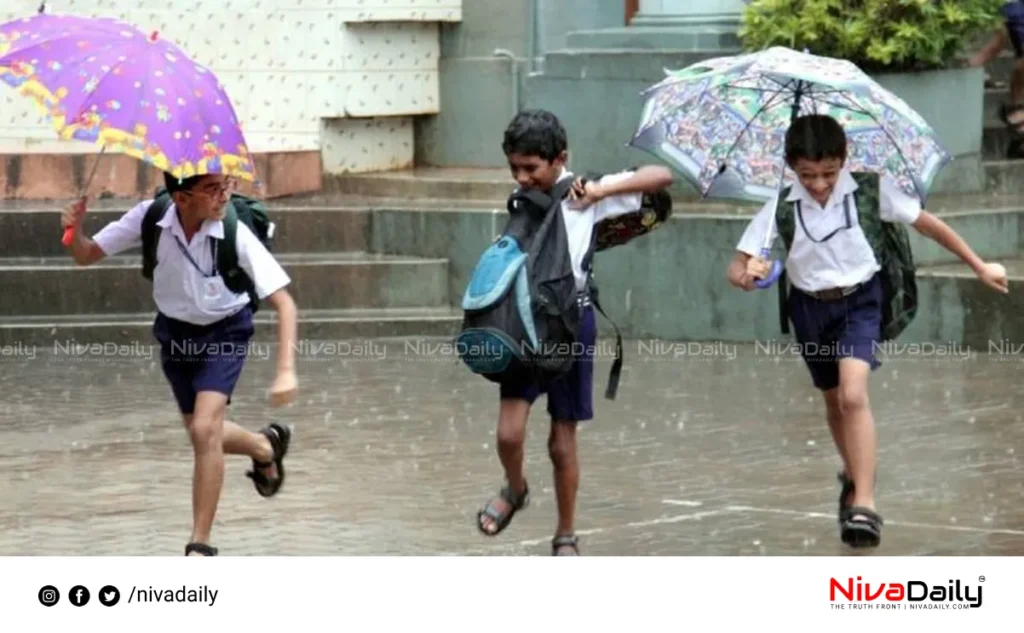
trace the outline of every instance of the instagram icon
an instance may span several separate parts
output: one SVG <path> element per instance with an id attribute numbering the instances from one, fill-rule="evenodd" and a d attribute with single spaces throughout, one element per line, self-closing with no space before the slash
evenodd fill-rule
<path id="1" fill-rule="evenodd" d="M 38 598 L 41 604 L 48 607 L 56 605 L 60 598 L 60 594 L 56 587 L 48 585 L 41 588 L 38 593 Z"/>

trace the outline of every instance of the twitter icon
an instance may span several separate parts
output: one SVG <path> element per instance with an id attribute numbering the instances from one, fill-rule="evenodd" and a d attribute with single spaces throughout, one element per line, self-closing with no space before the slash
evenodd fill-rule
<path id="1" fill-rule="evenodd" d="M 99 593 L 99 600 L 104 606 L 111 607 L 115 605 L 119 602 L 120 596 L 119 590 L 114 585 L 107 585 L 102 588 Z"/>

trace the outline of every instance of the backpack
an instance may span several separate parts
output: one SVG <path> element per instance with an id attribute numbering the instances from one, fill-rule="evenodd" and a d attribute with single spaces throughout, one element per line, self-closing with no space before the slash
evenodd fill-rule
<path id="1" fill-rule="evenodd" d="M 252 280 L 238 262 L 236 247 L 237 225 L 239 221 L 245 223 L 269 252 L 272 248 L 276 226 L 269 218 L 266 207 L 257 200 L 241 194 L 233 193 L 227 206 L 223 220 L 224 238 L 216 241 L 216 254 L 217 270 L 227 288 L 234 293 L 249 293 L 252 312 L 259 311 L 259 302 Z M 153 202 L 147 210 L 142 223 L 142 253 L 143 259 L 142 276 L 151 281 L 156 264 L 156 248 L 161 230 L 157 223 L 164 216 L 173 201 L 164 186 L 156 190 Z M 211 249 L 215 240 L 211 237 Z"/>
<path id="2" fill-rule="evenodd" d="M 881 342 L 895 340 L 915 318 L 918 307 L 918 293 L 914 260 L 908 231 L 905 225 L 881 220 L 880 212 L 880 176 L 875 173 L 852 173 L 859 188 L 853 193 L 857 208 L 859 224 L 881 267 L 879 274 L 883 286 L 882 329 Z M 790 191 L 788 187 L 780 195 L 776 220 L 778 232 L 788 252 L 792 244 L 795 231 L 795 215 L 792 204 L 783 204 Z M 788 304 L 786 300 L 786 279 L 784 274 L 779 280 L 780 318 L 782 333 L 788 334 Z"/>
<path id="3" fill-rule="evenodd" d="M 672 200 L 670 195 L 665 189 L 654 193 L 643 193 L 641 203 L 641 207 L 635 211 L 602 220 L 594 226 L 594 252 L 600 252 L 616 246 L 623 245 L 664 225 L 672 214 Z M 604 175 L 595 173 L 589 173 L 583 178 L 584 182 L 591 180 L 600 180 Z"/>
<path id="4" fill-rule="evenodd" d="M 474 372 L 494 382 L 547 381 L 562 375 L 572 367 L 573 353 L 578 352 L 581 311 L 576 302 L 578 293 L 571 267 L 564 224 L 561 220 L 561 203 L 571 188 L 572 179 L 568 178 L 556 184 L 550 196 L 536 191 L 514 191 L 507 203 L 510 218 L 503 232 L 482 255 L 472 273 L 462 303 L 464 319 L 456 345 L 460 359 Z M 623 244 L 660 226 L 670 215 L 671 200 L 666 192 L 644 195 L 640 210 L 599 222 L 594 228 L 590 247 L 583 260 L 583 269 L 589 271 L 594 253 Z M 616 353 L 605 394 L 606 399 L 615 399 L 622 366 L 622 338 L 618 328 L 603 310 L 592 275 L 588 278 L 587 291 L 595 308 L 614 327 L 616 334 Z M 583 180 L 599 179 L 599 174 L 588 174 Z"/>
<path id="5" fill-rule="evenodd" d="M 534 190 L 516 190 L 508 199 L 509 220 L 501 235 L 484 251 L 472 273 L 461 304 L 464 314 L 462 329 L 455 339 L 459 358 L 474 372 L 493 382 L 530 382 L 551 380 L 566 373 L 572 366 L 573 344 L 579 339 L 580 311 L 576 301 L 577 293 L 568 253 L 566 232 L 559 212 L 561 203 L 571 189 L 572 179 L 567 178 L 557 184 L 550 195 Z"/>

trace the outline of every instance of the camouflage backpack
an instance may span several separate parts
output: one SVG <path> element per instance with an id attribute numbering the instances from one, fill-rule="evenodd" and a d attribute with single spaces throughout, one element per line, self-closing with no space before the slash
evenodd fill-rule
<path id="1" fill-rule="evenodd" d="M 883 221 L 880 216 L 880 177 L 874 173 L 853 173 L 853 177 L 859 187 L 853 195 L 856 202 L 858 221 L 881 267 L 879 274 L 883 285 L 882 328 L 882 342 L 896 339 L 915 318 L 918 307 L 918 294 L 916 280 L 916 271 L 908 232 L 905 225 Z M 789 187 L 781 193 L 776 220 L 779 234 L 788 252 L 792 244 L 795 231 L 795 217 L 793 205 L 784 203 L 790 192 Z M 785 276 L 779 279 L 781 329 L 784 334 L 789 332 Z"/>

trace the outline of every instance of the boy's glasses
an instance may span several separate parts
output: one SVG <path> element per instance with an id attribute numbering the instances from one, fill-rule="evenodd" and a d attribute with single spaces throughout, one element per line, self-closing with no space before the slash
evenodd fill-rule
<path id="1" fill-rule="evenodd" d="M 232 192 L 236 186 L 236 178 L 227 178 L 221 183 L 210 183 L 194 189 L 187 193 L 194 194 L 198 193 L 210 198 L 215 198 L 227 193 Z"/>

